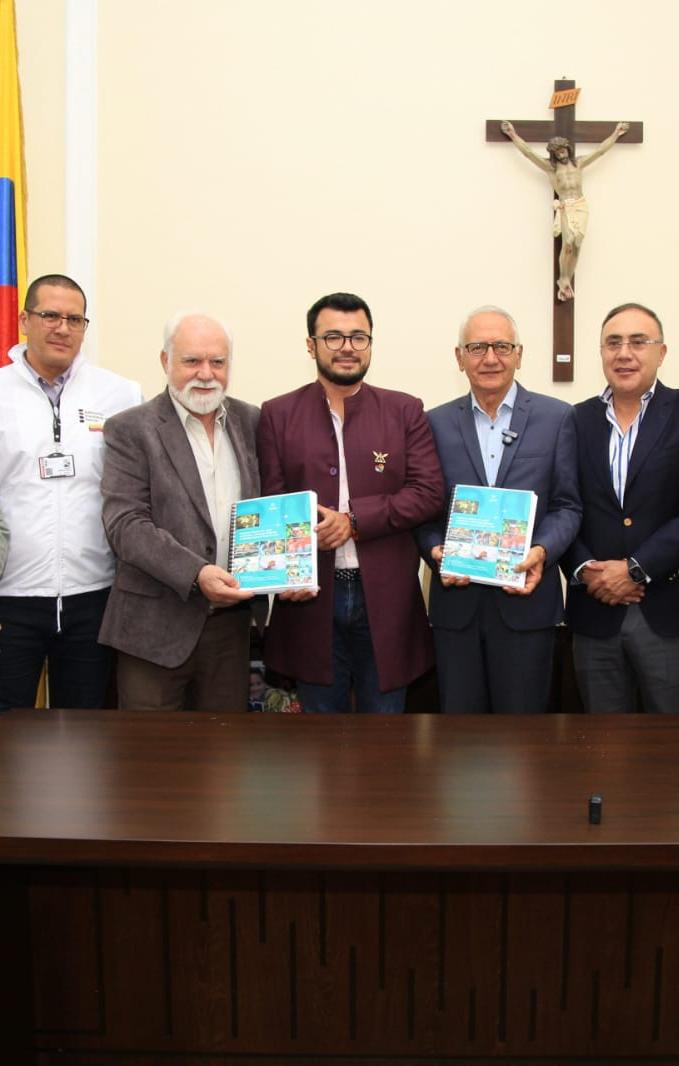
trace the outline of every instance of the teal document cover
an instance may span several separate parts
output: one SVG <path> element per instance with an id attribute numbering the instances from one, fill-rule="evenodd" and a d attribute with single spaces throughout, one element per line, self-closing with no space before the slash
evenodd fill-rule
<path id="1" fill-rule="evenodd" d="M 537 500 L 536 494 L 529 491 L 457 484 L 455 488 L 450 507 L 440 570 L 442 575 L 469 576 L 472 582 L 520 588 L 525 585 L 525 573 L 515 574 L 514 567 L 525 560 L 531 545 Z"/>
<path id="2" fill-rule="evenodd" d="M 228 570 L 238 579 L 241 587 L 263 593 L 305 589 L 317 590 L 318 585 L 317 562 L 317 536 L 314 528 L 317 522 L 317 494 L 311 490 L 242 500 L 235 503 L 232 512 Z"/>

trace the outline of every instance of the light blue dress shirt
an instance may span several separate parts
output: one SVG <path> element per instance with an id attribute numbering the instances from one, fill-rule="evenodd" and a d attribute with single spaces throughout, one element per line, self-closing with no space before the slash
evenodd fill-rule
<path id="1" fill-rule="evenodd" d="M 489 415 L 481 408 L 472 391 L 472 407 L 477 435 L 485 470 L 488 486 L 494 486 L 504 451 L 503 437 L 510 427 L 512 414 L 517 394 L 517 385 L 514 381 L 499 407 L 494 421 L 490 419 Z"/>

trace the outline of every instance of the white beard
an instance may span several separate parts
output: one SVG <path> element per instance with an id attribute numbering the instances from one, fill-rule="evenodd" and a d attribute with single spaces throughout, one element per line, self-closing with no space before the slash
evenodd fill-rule
<path id="1" fill-rule="evenodd" d="M 226 395 L 227 390 L 216 383 L 209 388 L 198 388 L 194 382 L 190 382 L 180 390 L 169 384 L 169 390 L 171 394 L 181 405 L 194 414 L 202 415 L 210 413 L 218 409 Z"/>

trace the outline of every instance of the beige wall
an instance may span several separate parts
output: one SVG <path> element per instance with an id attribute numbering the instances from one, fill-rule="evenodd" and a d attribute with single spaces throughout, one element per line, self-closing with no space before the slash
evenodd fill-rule
<path id="1" fill-rule="evenodd" d="M 236 337 L 233 391 L 255 403 L 311 379 L 313 369 L 304 349 L 304 311 L 317 296 L 336 289 L 355 290 L 369 300 L 376 319 L 372 382 L 421 394 L 428 407 L 464 389 L 450 356 L 461 314 L 479 303 L 498 302 L 515 313 L 526 345 L 521 380 L 530 387 L 576 401 L 599 388 L 597 329 L 603 311 L 622 300 L 639 299 L 657 308 L 665 320 L 670 349 L 663 380 L 679 386 L 679 324 L 673 252 L 679 243 L 675 185 L 679 152 L 673 77 L 679 16 L 670 0 L 601 0 L 549 6 L 541 0 L 485 0 L 469 6 L 449 0 L 287 0 L 99 0 L 98 77 L 97 353 L 98 362 L 141 380 L 149 397 L 163 384 L 157 361 L 163 319 L 179 307 L 209 309 L 231 321 Z M 578 276 L 575 384 L 551 384 L 551 282 L 550 196 L 545 177 L 507 145 L 484 143 L 485 118 L 545 118 L 553 79 L 574 76 L 581 87 L 580 118 L 644 120 L 645 145 L 617 147 L 585 175 L 592 216 Z M 29 252 L 31 273 L 64 267 L 63 48 L 64 0 L 17 0 L 29 183 Z"/>
<path id="2" fill-rule="evenodd" d="M 65 91 L 64 22 L 65 0 L 15 0 L 27 179 L 27 236 L 29 277 L 63 268 L 65 243 L 64 199 L 65 195 L 64 97 Z"/>

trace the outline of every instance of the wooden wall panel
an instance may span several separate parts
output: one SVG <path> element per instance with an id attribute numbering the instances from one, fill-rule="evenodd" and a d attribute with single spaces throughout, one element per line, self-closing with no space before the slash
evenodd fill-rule
<path id="1" fill-rule="evenodd" d="M 263 1066 L 352 1066 L 495 1066 L 503 1060 L 496 1057 L 448 1058 L 437 1056 L 400 1057 L 395 1061 L 389 1058 L 359 1055 L 353 1057 L 317 1055 L 299 1057 L 278 1055 L 254 1058 L 249 1055 L 182 1055 L 178 1062 L 183 1066 Z M 591 1057 L 551 1056 L 547 1059 L 516 1057 L 503 1059 L 510 1066 L 648 1066 L 653 1060 L 645 1056 L 597 1056 Z M 88 1054 L 86 1060 L 87 1066 L 128 1066 L 167 1066 L 168 1061 L 177 1066 L 177 1060 L 168 1059 L 167 1054 L 117 1054 L 112 1058 L 110 1054 Z M 62 1054 L 38 1053 L 33 1066 L 83 1066 L 83 1056 L 79 1054 Z M 661 1059 L 662 1066 L 679 1066 L 679 1057 Z"/>
<path id="2" fill-rule="evenodd" d="M 168 980 L 172 1018 L 172 1040 L 174 1045 L 197 1046 L 207 1049 L 228 1047 L 230 1039 L 238 1037 L 238 1012 L 234 1008 L 234 995 L 237 991 L 237 974 L 232 977 L 230 915 L 230 880 L 227 875 L 192 871 L 174 875 L 168 890 Z"/>
<path id="3" fill-rule="evenodd" d="M 568 909 L 569 903 L 568 878 L 561 875 L 522 875 L 508 878 L 507 951 L 507 1039 L 515 1053 L 532 1054 L 537 1047 L 546 1047 L 552 1042 L 561 1047 L 568 1036 L 568 1023 L 566 1012 L 568 985 Z"/>
<path id="4" fill-rule="evenodd" d="M 33 946 L 33 1005 L 34 1023 L 37 1030 L 61 1033 L 102 1034 L 104 1018 L 101 964 L 101 929 L 97 875 L 92 871 L 58 869 L 44 872 L 39 881 L 34 881 L 30 891 L 31 939 Z"/>
<path id="5" fill-rule="evenodd" d="M 104 998 L 106 1010 L 105 1033 L 100 1047 L 171 1046 L 173 1024 L 172 1006 L 169 987 L 167 898 L 166 875 L 155 872 L 139 870 L 106 871 L 100 874 L 102 966 L 104 978 Z"/>
<path id="6" fill-rule="evenodd" d="M 679 894 L 676 890 L 676 881 L 662 876 L 645 875 L 630 877 L 630 897 L 629 942 L 624 1008 L 629 1051 L 639 1053 L 648 1048 L 655 1054 L 672 1054 L 679 1046 Z"/>
<path id="7" fill-rule="evenodd" d="M 153 1066 L 172 1061 L 233 1064 L 254 1054 L 269 1063 L 330 1063 L 338 1056 L 350 1057 L 354 1066 L 372 1057 L 409 1062 L 502 1062 L 614 1062 L 616 1057 L 637 1055 L 640 1062 L 679 1060 L 679 1015 L 674 1004 L 679 981 L 679 884 L 674 874 L 528 874 L 203 871 L 35 871 L 30 891 L 37 1045 L 39 1066 L 69 1066 L 68 1051 L 97 1066 L 97 1050 L 125 1066 Z"/>
<path id="8" fill-rule="evenodd" d="M 441 884 L 442 944 L 441 978 L 438 990 L 438 1006 L 437 1027 L 438 1045 L 444 1053 L 489 1054 L 498 1049 L 500 1017 L 504 1016 L 504 991 L 502 973 L 503 916 L 505 912 L 505 878 L 497 875 L 473 874 L 469 875 L 443 875 Z"/>
<path id="9" fill-rule="evenodd" d="M 412 873 L 398 878 L 385 878 L 383 883 L 385 918 L 384 940 L 385 960 L 385 1004 L 388 1008 L 383 1018 L 382 1032 L 390 1035 L 389 1053 L 396 1054 L 404 1047 L 429 1051 L 438 1045 L 436 1023 L 438 1013 L 439 969 L 442 962 L 440 950 L 442 916 L 437 877 L 433 874 L 417 875 Z M 416 936 L 403 936 L 404 930 L 416 930 Z"/>
<path id="10" fill-rule="evenodd" d="M 321 984 L 319 934 L 319 874 L 288 873 L 279 875 L 263 875 L 252 893 L 242 892 L 236 895 L 239 973 L 239 1002 L 240 1022 L 237 1048 L 252 1047 L 253 1051 L 262 1052 L 273 1047 L 285 1052 L 310 1043 L 318 1045 L 325 1031 L 323 1012 L 324 990 Z"/>
<path id="11" fill-rule="evenodd" d="M 28 1066 L 32 1064 L 33 998 L 30 952 L 30 922 L 27 885 L 28 873 L 18 867 L 4 871 L 0 881 L 0 955 L 3 977 L 3 990 L 0 999 L 0 1045 L 3 1059 L 15 1066 Z"/>

